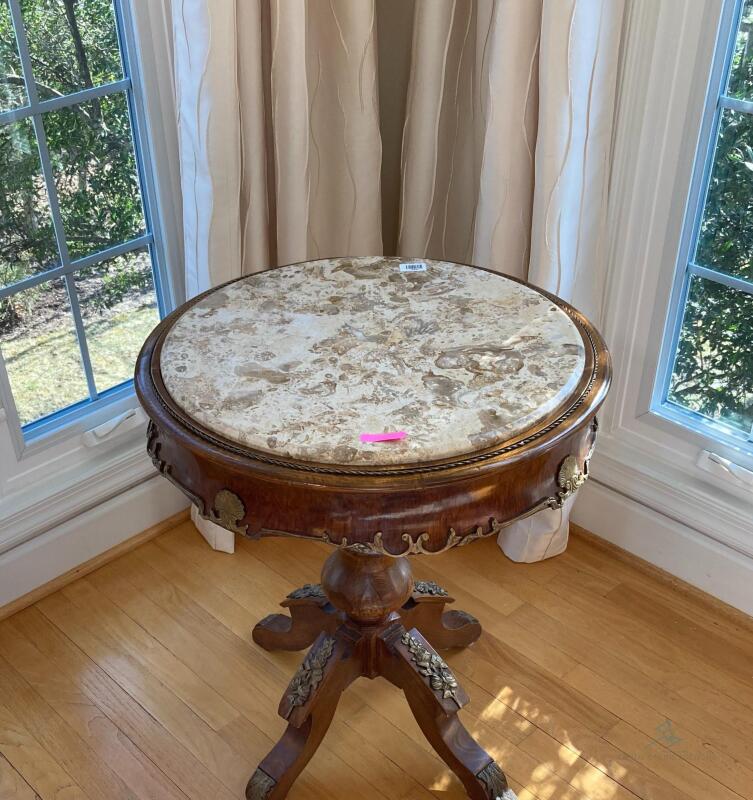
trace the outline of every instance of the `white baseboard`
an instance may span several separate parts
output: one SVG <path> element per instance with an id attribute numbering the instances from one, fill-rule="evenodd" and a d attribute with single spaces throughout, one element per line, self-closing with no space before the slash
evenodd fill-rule
<path id="1" fill-rule="evenodd" d="M 753 559 L 695 530 L 625 496 L 592 479 L 581 489 L 572 514 L 573 522 L 627 551 L 661 568 L 694 586 L 748 614 L 753 616 Z"/>
<path id="2" fill-rule="evenodd" d="M 0 555 L 0 603 L 1 607 L 188 507 L 189 503 L 179 490 L 159 475 L 147 480 L 46 532 Z"/>

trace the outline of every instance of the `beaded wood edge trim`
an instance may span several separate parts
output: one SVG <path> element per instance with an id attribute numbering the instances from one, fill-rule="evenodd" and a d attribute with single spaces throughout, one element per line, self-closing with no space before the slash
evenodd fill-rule
<path id="1" fill-rule="evenodd" d="M 584 402 L 592 390 L 599 372 L 598 350 L 590 330 L 579 322 L 570 308 L 550 298 L 557 305 L 576 323 L 576 327 L 585 334 L 590 346 L 592 366 L 588 382 L 575 402 L 558 417 L 542 429 L 513 443 L 489 452 L 477 454 L 434 465 L 416 465 L 366 469 L 352 468 L 340 465 L 331 467 L 291 461 L 273 457 L 259 451 L 246 449 L 196 426 L 186 414 L 175 409 L 165 398 L 152 377 L 152 385 L 160 404 L 168 414 L 201 439 L 209 442 L 225 450 L 259 462 L 294 470 L 322 474 L 365 476 L 385 476 L 437 472 L 483 462 L 514 451 L 539 439 L 558 427 L 573 415 Z M 155 347 L 160 353 L 164 334 Z M 154 350 L 150 357 L 154 358 Z"/>

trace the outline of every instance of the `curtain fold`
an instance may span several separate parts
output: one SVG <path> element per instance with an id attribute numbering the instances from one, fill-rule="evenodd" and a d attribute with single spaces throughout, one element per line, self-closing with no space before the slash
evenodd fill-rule
<path id="1" fill-rule="evenodd" d="M 277 264 L 334 254 L 372 254 L 381 252 L 381 143 L 378 102 L 375 0 L 242 0 L 215 3 L 204 0 L 175 0 L 172 8 L 177 45 L 175 55 L 186 248 L 186 285 L 189 296 L 229 279 Z"/>
<path id="2" fill-rule="evenodd" d="M 530 261 L 527 280 L 563 296 L 599 324 L 605 283 L 605 228 L 619 49 L 624 7 L 622 2 L 609 0 L 544 0 L 541 24 L 540 64 L 540 89 Z"/>
<path id="3" fill-rule="evenodd" d="M 481 0 L 477 2 L 417 0 L 414 28 L 413 57 L 403 151 L 404 172 L 399 249 L 405 255 L 427 254 L 463 262 L 479 263 L 522 278 L 527 276 L 536 135 L 538 41 L 542 5 L 536 0 Z"/>
<path id="4" fill-rule="evenodd" d="M 477 263 L 528 280 L 563 296 L 598 321 L 604 285 L 604 229 L 623 0 L 405 0 L 413 15 L 411 44 L 404 35 L 405 11 L 397 14 L 392 0 L 174 0 L 173 10 L 188 292 L 193 294 L 227 279 L 278 264 L 320 256 L 383 253 L 383 207 L 389 252 Z M 402 128 L 401 157 L 382 162 L 382 137 Z M 379 68 L 380 61 L 408 65 L 405 70 Z M 393 196 L 382 198 L 382 186 L 399 187 Z M 379 84 L 380 72 L 394 82 L 393 88 Z M 390 102 L 393 91 L 402 102 Z"/>

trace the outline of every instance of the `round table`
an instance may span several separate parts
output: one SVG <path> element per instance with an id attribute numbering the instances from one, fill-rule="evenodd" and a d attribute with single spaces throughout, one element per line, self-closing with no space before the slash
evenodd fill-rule
<path id="1" fill-rule="evenodd" d="M 238 279 L 199 296 L 172 313 L 150 334 L 137 363 L 136 388 L 150 420 L 147 448 L 156 468 L 186 494 L 204 517 L 240 535 L 316 539 L 334 545 L 318 583 L 299 588 L 282 602 L 288 613 L 268 616 L 253 629 L 254 642 L 268 649 L 310 649 L 279 705 L 288 729 L 250 778 L 245 796 L 253 800 L 282 799 L 320 743 L 332 719 L 340 695 L 355 678 L 382 676 L 402 689 L 424 734 L 476 800 L 514 797 L 502 771 L 459 722 L 457 712 L 468 700 L 445 661 L 433 649 L 469 646 L 482 633 L 479 623 L 466 612 L 444 609 L 453 599 L 433 581 L 413 581 L 407 556 L 437 554 L 497 533 L 506 525 L 545 508 L 558 508 L 586 481 L 597 428 L 595 414 L 607 393 L 611 370 L 608 352 L 596 329 L 566 302 L 526 284 L 480 268 L 431 260 L 361 257 L 302 262 Z M 369 441 L 387 433 L 394 439 Z"/>

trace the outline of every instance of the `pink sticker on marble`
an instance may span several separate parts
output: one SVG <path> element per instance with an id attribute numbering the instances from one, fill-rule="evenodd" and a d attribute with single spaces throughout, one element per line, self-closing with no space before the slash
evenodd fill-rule
<path id="1" fill-rule="evenodd" d="M 399 432 L 376 433 L 361 433 L 359 438 L 363 442 L 376 442 L 400 440 L 406 437 L 407 433 L 404 431 L 397 431 Z"/>

